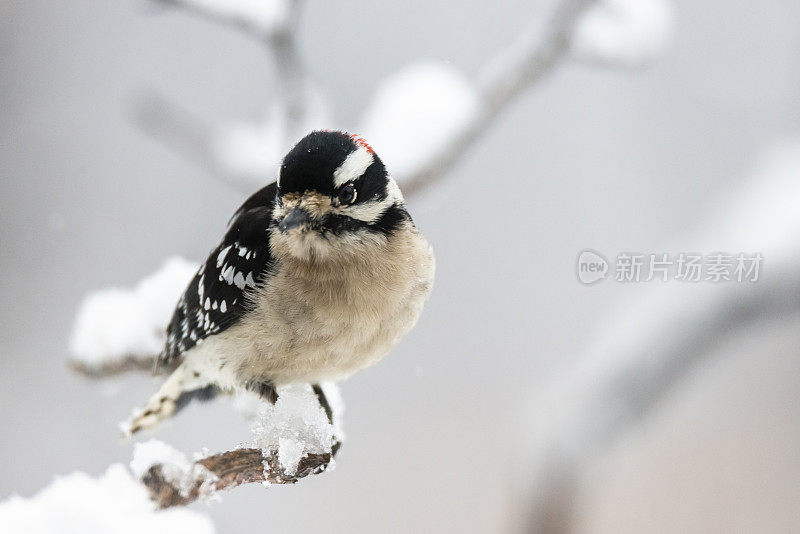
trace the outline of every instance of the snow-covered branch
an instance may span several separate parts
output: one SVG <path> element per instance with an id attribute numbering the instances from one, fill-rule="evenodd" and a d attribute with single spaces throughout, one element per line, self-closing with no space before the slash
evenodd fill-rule
<path id="1" fill-rule="evenodd" d="M 152 0 L 160 3 L 184 9 L 221 24 L 234 26 L 264 43 L 272 57 L 276 74 L 276 96 L 266 107 L 267 117 L 260 123 L 234 123 L 219 127 L 210 125 L 172 99 L 154 92 L 139 99 L 135 106 L 135 118 L 138 125 L 146 132 L 176 152 L 201 165 L 213 174 L 238 185 L 248 192 L 266 176 L 273 174 L 282 155 L 307 131 L 328 126 L 324 103 L 311 81 L 299 52 L 296 40 L 296 30 L 300 17 L 301 0 L 268 0 L 263 2 L 250 0 Z"/>
<path id="2" fill-rule="evenodd" d="M 271 41 L 287 31 L 292 21 L 294 10 L 298 1 L 294 0 L 153 0 L 161 4 L 184 9 L 209 19 L 214 22 L 232 25 L 263 41 Z"/>
<path id="3" fill-rule="evenodd" d="M 294 471 L 288 472 L 280 463 L 278 454 L 274 452 L 267 456 L 260 449 L 250 448 L 242 448 L 207 457 L 192 464 L 192 472 L 196 473 L 187 486 L 177 483 L 164 474 L 164 464 L 157 464 L 150 466 L 140 479 L 150 492 L 151 498 L 159 508 L 165 508 L 185 505 L 214 492 L 229 489 L 243 484 L 260 482 L 271 484 L 287 484 L 294 483 L 307 476 L 324 472 L 332 460 L 332 453 L 309 454 L 302 457 Z"/>
<path id="4" fill-rule="evenodd" d="M 96 478 L 80 472 L 58 477 L 48 486 L 32 497 L 26 498 L 15 495 L 0 503 L 0 524 L 4 533 L 44 534 L 140 534 L 146 532 L 180 534 L 212 534 L 216 531 L 211 521 L 205 514 L 187 509 L 159 510 L 150 499 L 146 488 L 130 474 L 124 465 L 117 463 L 110 466 L 105 473 Z"/>
<path id="5" fill-rule="evenodd" d="M 380 83 L 356 130 L 370 141 L 399 182 L 407 197 L 442 178 L 516 98 L 570 59 L 612 67 L 642 65 L 663 51 L 671 35 L 672 17 L 668 0 L 560 0 L 545 28 L 530 28 L 487 64 L 476 81 L 469 80 L 451 66 L 431 61 L 411 65 Z M 159 0 L 200 12 L 218 23 L 232 24 L 265 40 L 275 60 L 279 98 L 268 106 L 269 116 L 262 124 L 235 124 L 212 129 L 162 96 L 148 99 L 140 111 L 140 122 L 145 130 L 213 172 L 249 190 L 275 173 L 281 157 L 295 141 L 311 129 L 332 127 L 322 97 L 313 89 L 298 53 L 295 40 L 298 11 L 296 3 L 287 3 L 274 24 L 264 24 L 260 11 L 253 12 L 250 0 L 238 0 L 229 6 L 217 0 Z"/>
<path id="6" fill-rule="evenodd" d="M 562 0 L 557 5 L 543 32 L 531 28 L 518 37 L 514 43 L 502 51 L 485 66 L 472 90 L 476 99 L 461 109 L 462 121 L 445 134 L 439 144 L 426 140 L 426 146 L 415 147 L 417 154 L 426 154 L 413 171 L 399 176 L 405 195 L 413 195 L 443 177 L 517 97 L 552 73 L 557 66 L 571 59 L 613 67 L 644 64 L 662 52 L 669 40 L 672 23 L 670 7 L 665 0 Z M 442 130 L 453 122 L 443 121 L 435 114 L 430 118 L 432 127 Z M 380 141 L 364 132 L 376 147 L 382 150 Z M 404 134 L 413 137 L 411 131 L 392 133 L 400 140 Z M 441 102 L 445 109 L 453 105 Z"/>
<path id="7" fill-rule="evenodd" d="M 113 375 L 132 370 L 153 370 L 154 357 L 163 349 L 166 334 L 165 329 L 173 313 L 175 304 L 199 266 L 180 257 L 173 257 L 166 260 L 156 272 L 144 278 L 132 289 L 110 288 L 94 292 L 86 297 L 79 308 L 69 343 L 70 367 L 89 376 L 100 377 Z"/>
<path id="8" fill-rule="evenodd" d="M 652 6 L 666 6 L 664 0 L 560 0 L 547 25 L 539 31 L 528 30 L 490 62 L 474 82 L 452 67 L 434 62 L 417 63 L 381 82 L 357 129 L 368 138 L 402 185 L 405 194 L 414 195 L 443 177 L 518 96 L 524 93 L 569 59 L 614 66 L 643 63 L 660 51 L 668 36 L 671 19 Z M 331 127 L 321 97 L 314 91 L 296 46 L 299 1 L 211 0 L 155 0 L 191 11 L 217 22 L 232 25 L 259 39 L 272 53 L 276 69 L 277 96 L 267 107 L 269 116 L 259 124 L 236 124 L 218 128 L 205 123 L 188 110 L 162 97 L 152 97 L 140 106 L 139 122 L 146 131 L 221 176 L 241 183 L 248 192 L 277 171 L 281 155 L 309 129 Z M 290 483 L 327 468 L 340 444 L 341 430 L 330 425 L 319 405 L 303 390 L 282 390 L 275 406 L 258 404 L 254 445 L 191 461 L 177 451 L 157 442 L 139 448 L 132 466 L 160 507 L 182 505 L 215 492 L 250 482 Z M 197 266 L 175 258 L 132 290 L 111 289 L 89 296 L 81 307 L 70 347 L 73 368 L 95 377 L 148 367 L 164 343 L 164 328 L 178 298 Z M 631 348 L 609 347 L 606 356 L 628 355 L 630 360 L 614 362 L 604 376 L 588 372 L 588 383 L 577 380 L 581 387 L 603 399 L 619 391 L 624 409 L 648 405 L 630 393 L 643 383 L 659 396 L 666 376 L 677 372 L 673 365 L 657 365 L 648 382 L 635 377 L 652 370 L 639 368 L 635 357 L 645 344 Z M 557 484 L 539 486 L 552 497 L 576 479 L 578 471 L 568 448 L 554 447 L 561 459 L 545 448 L 537 458 L 551 459 L 550 467 L 570 466 L 558 472 Z M 579 431 L 588 433 L 586 414 L 609 423 L 605 429 L 608 443 L 624 426 L 614 413 L 604 420 L 601 404 L 590 402 L 574 417 Z M 574 429 L 560 427 L 551 443 L 562 444 Z M 657 361 L 674 364 L 666 347 Z"/>
<path id="9" fill-rule="evenodd" d="M 478 104 L 467 121 L 453 131 L 437 150 L 429 154 L 427 161 L 423 162 L 415 172 L 405 177 L 401 177 L 404 194 L 412 195 L 442 177 L 492 123 L 497 116 L 520 94 L 550 73 L 559 62 L 568 55 L 576 20 L 595 0 L 565 0 L 560 2 L 546 27 L 544 37 L 539 39 L 536 31 L 530 30 L 521 35 L 510 47 L 497 55 L 484 69 L 476 86 Z"/>
<path id="10" fill-rule="evenodd" d="M 136 444 L 131 467 L 134 473 L 148 489 L 154 502 L 161 508 L 184 505 L 201 498 L 208 498 L 220 491 L 248 483 L 289 484 L 309 475 L 322 473 L 330 466 L 342 442 L 341 420 L 343 405 L 337 386 L 326 383 L 323 387 L 331 412 L 331 421 L 309 385 L 295 385 L 278 388 L 279 396 L 275 405 L 266 404 L 253 395 L 244 395 L 237 399 L 240 411 L 251 418 L 252 445 L 190 461 L 185 455 L 168 445 L 156 440 Z"/>
<path id="11" fill-rule="evenodd" d="M 610 65 L 625 65 L 645 62 L 662 50 L 668 38 L 672 18 L 665 0 L 561 0 L 542 32 L 532 27 L 490 62 L 474 84 L 453 67 L 430 61 L 414 64 L 383 81 L 367 108 L 359 131 L 368 139 L 401 183 L 405 195 L 413 195 L 443 177 L 514 99 L 570 58 Z M 266 40 L 275 54 L 281 98 L 272 106 L 269 119 L 263 125 L 234 125 L 214 131 L 191 113 L 161 97 L 152 97 L 142 107 L 141 124 L 154 135 L 218 173 L 241 183 L 248 192 L 276 172 L 281 156 L 304 131 L 326 125 L 324 107 L 308 86 L 306 74 L 297 53 L 295 39 L 299 3 L 280 0 L 262 3 L 240 0 L 228 3 L 213 0 L 158 0 L 199 12 L 217 22 L 236 25 Z M 73 342 L 73 351 L 81 361 L 90 361 L 92 357 L 82 344 Z M 107 372 L 139 367 L 140 362 L 133 361 L 133 365 L 114 363 Z M 130 357 L 117 348 L 116 361 Z M 101 307 L 102 303 L 87 302 L 83 307 Z M 77 365 L 76 369 L 92 371 L 91 366 Z M 136 325 L 148 321 L 143 314 Z M 153 355 L 159 343 L 151 343 Z M 107 370 L 94 368 L 96 374 Z"/>

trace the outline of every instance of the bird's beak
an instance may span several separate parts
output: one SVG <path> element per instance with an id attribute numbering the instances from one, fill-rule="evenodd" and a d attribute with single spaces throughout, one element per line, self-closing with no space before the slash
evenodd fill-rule
<path id="1" fill-rule="evenodd" d="M 310 214 L 305 210 L 298 206 L 293 208 L 278 224 L 278 228 L 281 233 L 284 233 L 291 229 L 298 227 L 306 223 L 310 220 Z"/>

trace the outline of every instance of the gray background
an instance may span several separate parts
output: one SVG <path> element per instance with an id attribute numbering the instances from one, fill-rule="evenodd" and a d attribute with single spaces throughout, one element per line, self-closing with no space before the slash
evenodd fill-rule
<path id="1" fill-rule="evenodd" d="M 759 149 L 800 130 L 800 5 L 795 0 L 677 2 L 675 46 L 649 69 L 623 72 L 571 65 L 515 103 L 442 184 L 411 205 L 416 221 L 436 248 L 437 289 L 417 328 L 381 363 L 344 383 L 347 439 L 335 472 L 291 487 L 236 489 L 208 509 L 220 531 L 341 532 L 499 531 L 513 514 L 511 478 L 527 433 L 529 398 L 554 373 L 569 367 L 592 337 L 594 319 L 611 314 L 616 302 L 642 289 L 610 283 L 587 289 L 576 282 L 573 263 L 579 249 L 655 251 L 701 224 L 708 202 L 743 179 Z M 199 261 L 214 244 L 243 194 L 139 132 L 131 120 L 132 101 L 149 89 L 160 90 L 213 122 L 261 117 L 272 89 L 272 71 L 262 46 L 235 31 L 179 12 L 163 12 L 140 0 L 94 1 L 21 0 L 0 2 L 0 341 L 0 497 L 32 494 L 56 475 L 80 469 L 98 475 L 110 462 L 129 460 L 132 446 L 118 442 L 116 424 L 149 395 L 157 383 L 146 377 L 127 377 L 109 384 L 94 384 L 65 370 L 66 343 L 77 306 L 86 292 L 112 285 L 130 286 L 174 253 Z M 800 432 L 796 316 L 735 335 L 713 349 L 721 354 L 678 388 L 644 430 L 588 476 L 582 499 L 580 529 L 592 531 L 771 529 L 782 531 L 800 526 Z M 337 127 L 352 128 L 378 80 L 419 57 L 446 60 L 471 76 L 521 29 L 547 14 L 551 3 L 508 0 L 497 2 L 310 2 L 305 6 L 300 38 L 305 59 L 336 109 Z M 227 404 L 191 408 L 156 436 L 184 450 L 223 450 L 248 438 L 244 425 Z"/>

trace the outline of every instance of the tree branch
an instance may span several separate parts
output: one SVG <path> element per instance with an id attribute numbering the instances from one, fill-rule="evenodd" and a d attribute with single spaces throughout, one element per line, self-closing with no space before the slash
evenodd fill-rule
<path id="1" fill-rule="evenodd" d="M 233 488 L 243 484 L 262 482 L 273 484 L 292 484 L 309 475 L 323 473 L 330 463 L 338 447 L 334 446 L 333 453 L 309 454 L 301 459 L 296 470 L 288 474 L 280 464 L 277 452 L 273 451 L 266 457 L 260 449 L 250 448 L 238 449 L 214 455 L 195 462 L 196 470 L 201 475 L 195 477 L 188 490 L 179 487 L 164 476 L 162 463 L 150 467 L 140 480 L 148 488 L 152 500 L 161 508 L 186 505 L 202 497 L 217 491 Z"/>
<path id="2" fill-rule="evenodd" d="M 119 360 L 112 360 L 94 365 L 78 360 L 70 360 L 66 363 L 70 369 L 78 373 L 94 379 L 108 378 L 134 371 L 148 372 L 152 373 L 154 369 L 154 357 L 150 356 L 129 356 Z"/>
<path id="3" fill-rule="evenodd" d="M 136 100 L 133 105 L 134 115 L 134 123 L 149 135 L 182 156 L 209 169 L 214 173 L 220 173 L 219 164 L 214 157 L 212 140 L 213 136 L 211 125 L 201 119 L 195 114 L 172 99 L 155 92 L 149 92 Z"/>
<path id="4" fill-rule="evenodd" d="M 244 13 L 211 8 L 206 4 L 188 0 L 152 0 L 159 3 L 184 9 L 217 23 L 233 26 L 256 38 L 265 45 L 271 53 L 275 67 L 279 117 L 271 119 L 284 121 L 283 136 L 288 144 L 293 140 L 302 137 L 307 121 L 309 102 L 312 92 L 310 80 L 297 46 L 296 30 L 300 20 L 301 0 L 285 0 L 287 14 L 272 27 L 266 27 Z M 250 188 L 247 180 L 229 169 L 215 156 L 214 129 L 173 100 L 157 94 L 151 94 L 140 101 L 136 107 L 137 122 L 144 131 L 189 159 L 210 170 L 214 175 Z"/>
<path id="5" fill-rule="evenodd" d="M 530 30 L 519 37 L 517 41 L 489 62 L 479 77 L 478 88 L 481 101 L 479 110 L 469 122 L 424 165 L 416 172 L 402 181 L 401 186 L 405 196 L 412 196 L 441 179 L 487 129 L 505 108 L 519 95 L 552 72 L 569 51 L 572 34 L 576 20 L 595 0 L 564 0 L 558 5 L 547 26 L 545 37 L 539 41 L 535 38 L 535 32 Z"/>
<path id="6" fill-rule="evenodd" d="M 289 140 L 298 139 L 305 134 L 302 130 L 306 120 L 310 87 L 309 78 L 297 47 L 296 36 L 296 30 L 299 23 L 300 0 L 290 0 L 290 9 L 287 22 L 281 29 L 272 36 L 270 43 L 275 62 L 276 76 L 280 96 L 286 115 L 286 135 Z"/>
<path id="7" fill-rule="evenodd" d="M 575 22 L 585 9 L 597 0 L 563 0 L 557 6 L 541 39 L 537 39 L 535 30 L 527 31 L 513 44 L 488 63 L 478 81 L 480 106 L 475 116 L 417 171 L 402 181 L 401 186 L 406 196 L 416 195 L 427 186 L 441 179 L 478 139 L 487 128 L 516 97 L 552 72 L 568 53 Z M 304 136 L 310 95 L 310 80 L 297 49 L 296 30 L 299 19 L 299 0 L 288 0 L 288 13 L 282 23 L 268 30 L 244 16 L 222 10 L 214 10 L 190 0 L 153 0 L 161 3 L 183 8 L 216 22 L 234 26 L 265 43 L 271 51 L 274 60 L 281 113 L 286 126 L 284 134 L 288 142 Z M 178 105 L 162 97 L 150 99 L 149 109 L 143 108 L 141 124 L 144 130 L 181 153 L 228 180 L 247 182 L 235 176 L 213 156 L 212 130 Z"/>
<path id="8" fill-rule="evenodd" d="M 213 7 L 213 3 L 201 2 L 194 0 L 152 0 L 155 2 L 167 6 L 183 9 L 213 22 L 232 26 L 262 41 L 269 42 L 277 34 L 285 30 L 287 23 L 292 17 L 292 11 L 299 0 L 287 0 L 288 14 L 282 20 L 278 17 L 270 24 L 265 24 L 246 10 L 238 10 L 230 8 Z"/>

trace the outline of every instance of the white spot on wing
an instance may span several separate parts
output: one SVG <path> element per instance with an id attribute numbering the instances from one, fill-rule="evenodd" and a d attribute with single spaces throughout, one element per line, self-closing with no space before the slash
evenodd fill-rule
<path id="1" fill-rule="evenodd" d="M 251 272 L 249 272 L 246 278 L 245 283 L 246 285 L 251 287 L 255 287 L 255 282 Z"/>
<path id="2" fill-rule="evenodd" d="M 223 314 L 224 313 L 227 311 L 227 307 L 225 299 L 224 301 L 223 299 L 220 305 L 220 310 Z"/>
<path id="3" fill-rule="evenodd" d="M 226 247 L 219 253 L 217 260 L 217 268 L 219 268 L 222 264 L 223 263 L 228 252 L 231 248 L 231 245 L 230 245 Z"/>
<path id="4" fill-rule="evenodd" d="M 234 270 L 233 266 L 227 266 L 225 270 L 223 270 L 221 277 L 221 279 L 225 280 L 229 285 L 234 283 Z"/>
<path id="5" fill-rule="evenodd" d="M 236 286 L 240 289 L 244 289 L 245 285 L 245 279 L 241 272 L 237 272 L 235 276 L 233 281 Z"/>
<path id="6" fill-rule="evenodd" d="M 199 280 L 198 283 L 198 287 L 197 289 L 199 298 L 199 302 L 203 303 L 204 291 L 204 273 Z"/>
<path id="7" fill-rule="evenodd" d="M 204 308 L 206 310 L 208 310 L 209 309 L 211 304 L 209 296 L 208 298 L 207 296 L 205 301 Z"/>

